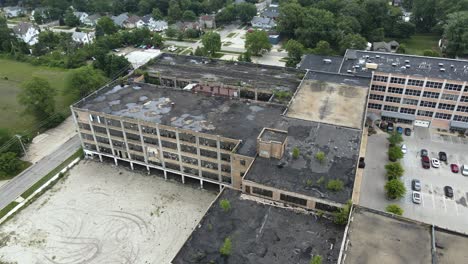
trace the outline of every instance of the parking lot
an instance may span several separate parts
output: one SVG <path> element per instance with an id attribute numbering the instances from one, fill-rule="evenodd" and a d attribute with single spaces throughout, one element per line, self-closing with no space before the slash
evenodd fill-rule
<path id="1" fill-rule="evenodd" d="M 404 216 L 419 221 L 462 232 L 468 233 L 468 209 L 467 205 L 468 193 L 468 177 L 463 176 L 460 172 L 456 174 L 451 172 L 449 164 L 454 163 L 460 167 L 464 164 L 468 164 L 468 155 L 466 150 L 468 146 L 468 139 L 449 135 L 442 135 L 433 129 L 421 128 L 416 127 L 411 136 L 403 136 L 408 150 L 401 162 L 405 170 L 402 180 L 406 185 L 407 193 L 405 197 L 399 201 L 390 201 L 385 198 L 385 192 L 383 188 L 386 182 L 384 165 L 388 163 L 387 153 L 388 145 L 386 138 L 387 134 L 381 133 L 369 137 L 366 155 L 366 166 L 362 183 L 360 204 L 378 210 L 385 210 L 386 205 L 393 203 L 399 204 L 404 209 Z M 428 150 L 430 158 L 437 158 L 440 150 L 447 153 L 447 164 L 441 162 L 440 168 L 422 169 L 420 154 L 421 149 Z M 422 204 L 414 204 L 412 200 L 411 181 L 414 179 L 420 179 L 422 188 Z M 454 198 L 446 198 L 444 192 L 444 186 L 452 186 L 454 193 Z"/>

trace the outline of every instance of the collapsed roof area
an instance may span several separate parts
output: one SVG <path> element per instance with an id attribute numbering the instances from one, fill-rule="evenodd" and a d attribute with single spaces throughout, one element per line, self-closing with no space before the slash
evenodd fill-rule
<path id="1" fill-rule="evenodd" d="M 225 189 L 208 211 L 197 228 L 189 238 L 172 262 L 173 264 L 184 263 L 262 263 L 268 264 L 275 263 L 309 263 L 312 257 L 316 255 L 322 256 L 324 263 L 337 263 L 340 247 L 343 236 L 344 226 L 340 226 L 325 218 L 271 206 L 244 199 L 240 193 L 229 189 Z M 229 262 L 220 254 L 220 250 L 226 238 L 230 238 L 232 247 L 229 257 Z M 227 212 L 219 206 L 222 200 L 229 200 L 230 208 Z"/>

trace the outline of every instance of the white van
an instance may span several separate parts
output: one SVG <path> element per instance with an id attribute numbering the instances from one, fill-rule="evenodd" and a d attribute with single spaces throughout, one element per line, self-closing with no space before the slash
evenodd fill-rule
<path id="1" fill-rule="evenodd" d="M 468 176 L 468 166 L 467 165 L 463 165 L 461 169 L 461 174 L 465 176 Z"/>

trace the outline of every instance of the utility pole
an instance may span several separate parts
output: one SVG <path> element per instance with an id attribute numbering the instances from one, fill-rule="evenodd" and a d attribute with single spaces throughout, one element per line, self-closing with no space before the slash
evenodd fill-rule
<path id="1" fill-rule="evenodd" d="M 27 157 L 27 153 L 24 145 L 21 139 L 21 136 L 17 134 L 15 136 L 17 137 L 21 145 L 24 152 L 25 157 Z"/>

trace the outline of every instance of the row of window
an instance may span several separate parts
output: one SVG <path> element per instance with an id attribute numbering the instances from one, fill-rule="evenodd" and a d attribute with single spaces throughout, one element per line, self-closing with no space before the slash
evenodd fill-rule
<path id="1" fill-rule="evenodd" d="M 464 122 L 468 122 L 468 116 L 466 116 L 454 115 L 454 116 L 453 120 L 455 121 Z"/>
<path id="2" fill-rule="evenodd" d="M 446 83 L 444 89 L 447 90 L 457 91 L 461 91 L 462 87 L 460 84 Z M 425 87 L 432 88 L 441 89 L 443 86 L 443 82 L 427 81 Z M 407 85 L 423 87 L 424 85 L 424 80 L 410 79 L 408 79 Z M 406 80 L 405 78 L 393 77 L 390 78 L 390 83 L 401 84 L 405 84 Z M 383 82 L 387 82 L 389 77 L 385 76 L 374 75 L 373 80 L 376 81 Z M 468 91 L 468 87 L 466 87 L 464 91 Z"/>
<path id="3" fill-rule="evenodd" d="M 417 115 L 420 116 L 432 117 L 440 119 L 450 120 L 452 116 L 451 114 L 442 113 L 436 112 L 434 117 L 434 111 L 418 110 Z M 415 109 L 407 108 L 402 107 L 398 112 L 398 107 L 394 106 L 385 105 L 383 108 L 384 111 L 397 112 L 414 115 L 415 113 L 416 115 L 416 111 Z M 468 117 L 458 115 L 454 115 L 454 120 L 457 121 L 468 122 Z M 380 110 L 382 109 L 382 104 L 369 103 L 368 108 Z M 468 112 L 468 107 L 464 107 L 464 112 Z"/>

